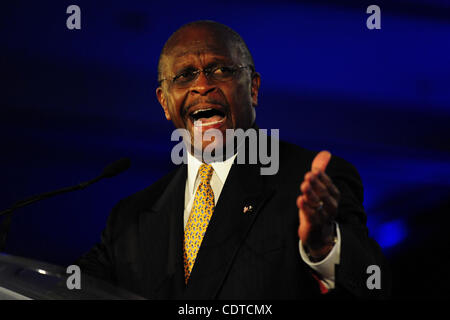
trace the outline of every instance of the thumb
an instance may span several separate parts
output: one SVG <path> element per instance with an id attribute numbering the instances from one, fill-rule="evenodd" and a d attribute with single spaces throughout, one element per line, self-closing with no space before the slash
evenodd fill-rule
<path id="1" fill-rule="evenodd" d="M 331 158 L 331 153 L 327 151 L 322 151 L 317 154 L 312 163 L 312 171 L 325 171 L 326 168 Z"/>

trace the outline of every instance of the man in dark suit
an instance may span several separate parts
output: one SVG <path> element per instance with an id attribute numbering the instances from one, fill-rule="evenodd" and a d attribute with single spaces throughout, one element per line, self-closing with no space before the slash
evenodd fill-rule
<path id="1" fill-rule="evenodd" d="M 203 150 L 216 141 L 201 140 L 200 145 L 188 140 L 188 161 L 149 187 L 119 202 L 110 215 L 100 243 L 78 261 L 81 271 L 107 280 L 148 298 L 159 299 L 287 299 L 340 296 L 345 297 L 384 297 L 389 291 L 388 270 L 379 246 L 369 238 L 363 206 L 363 189 L 358 173 L 352 165 L 326 151 L 318 153 L 279 141 L 279 169 L 275 175 L 261 175 L 261 162 L 239 164 L 235 157 L 249 148 L 245 143 L 230 157 L 208 164 L 193 155 L 195 147 Z M 255 117 L 260 79 L 248 49 L 239 35 L 224 25 L 209 21 L 198 21 L 183 26 L 170 37 L 162 51 L 158 67 L 159 86 L 155 92 L 166 116 L 177 128 L 186 129 L 192 137 L 214 128 L 225 135 L 226 129 L 256 129 Z M 381 283 L 369 286 L 368 266 L 379 267 Z M 221 145 L 226 146 L 230 141 L 223 140 Z"/>

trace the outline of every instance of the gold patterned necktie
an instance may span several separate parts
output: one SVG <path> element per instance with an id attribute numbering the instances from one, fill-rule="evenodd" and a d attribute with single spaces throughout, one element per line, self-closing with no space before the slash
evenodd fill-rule
<path id="1" fill-rule="evenodd" d="M 196 192 L 191 213 L 185 228 L 184 237 L 184 259 L 185 281 L 187 284 L 198 252 L 215 206 L 214 201 L 214 194 L 210 182 L 211 176 L 212 178 L 213 169 L 211 165 L 202 164 L 199 169 L 199 175 L 201 180 Z"/>

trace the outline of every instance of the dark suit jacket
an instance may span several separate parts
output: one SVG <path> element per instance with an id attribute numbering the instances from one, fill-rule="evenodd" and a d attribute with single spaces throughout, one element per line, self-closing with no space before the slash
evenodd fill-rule
<path id="1" fill-rule="evenodd" d="M 183 254 L 183 219 L 185 186 L 187 175 L 187 165 L 182 165 L 149 187 L 119 202 L 112 211 L 99 244 L 76 262 L 83 272 L 106 280 L 148 298 L 155 299 L 286 299 L 321 297 L 318 282 L 314 279 L 312 269 L 300 258 L 298 233 L 299 219 L 296 199 L 300 193 L 299 187 L 316 154 L 300 147 L 280 141 L 280 166 L 277 175 L 267 176 L 260 175 L 260 164 L 233 164 L 205 235 L 187 286 L 184 283 Z M 369 297 L 384 297 L 389 289 L 388 270 L 379 246 L 369 238 L 363 206 L 363 188 L 357 171 L 351 164 L 333 155 L 326 171 L 342 194 L 337 219 L 341 232 L 341 250 L 340 263 L 336 268 L 336 289 L 324 296 Z M 366 285 L 368 266 L 373 264 L 381 266 L 382 290 L 369 290 Z M 251 212 L 243 213 L 243 208 L 250 205 L 254 208 Z"/>

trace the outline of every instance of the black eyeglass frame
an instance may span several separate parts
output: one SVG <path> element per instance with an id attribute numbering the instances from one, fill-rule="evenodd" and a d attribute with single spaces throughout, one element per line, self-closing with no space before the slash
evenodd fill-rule
<path id="1" fill-rule="evenodd" d="M 198 69 L 192 72 L 195 75 L 193 79 L 189 81 L 189 82 L 186 87 L 189 87 L 191 83 L 193 83 L 198 77 L 200 73 L 204 73 L 208 80 L 211 80 L 210 75 L 214 73 L 214 71 L 218 70 L 218 69 L 226 67 L 232 69 L 234 69 L 232 78 L 229 79 L 224 81 L 225 82 L 231 80 L 238 71 L 245 68 L 250 68 L 252 73 L 256 72 L 254 66 L 250 64 L 251 65 L 237 66 L 223 66 L 223 65 L 211 67 L 207 67 L 203 69 Z M 181 73 L 171 78 L 164 78 L 159 80 L 158 83 L 160 87 L 162 83 L 164 81 L 170 80 L 171 84 L 176 84 L 175 80 L 183 74 Z M 214 81 L 218 81 L 217 79 L 213 79 Z M 186 88 L 184 87 L 179 87 L 182 88 Z"/>

